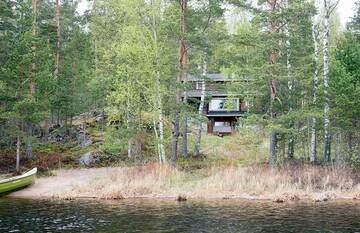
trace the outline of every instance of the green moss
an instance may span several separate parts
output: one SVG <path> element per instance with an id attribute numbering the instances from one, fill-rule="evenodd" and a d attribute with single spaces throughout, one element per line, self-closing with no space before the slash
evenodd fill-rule
<path id="1" fill-rule="evenodd" d="M 47 142 L 45 143 L 38 143 L 34 144 L 34 150 L 35 152 L 44 153 L 63 153 L 67 151 L 73 147 L 74 145 L 74 143 L 69 143 L 51 142 Z"/>

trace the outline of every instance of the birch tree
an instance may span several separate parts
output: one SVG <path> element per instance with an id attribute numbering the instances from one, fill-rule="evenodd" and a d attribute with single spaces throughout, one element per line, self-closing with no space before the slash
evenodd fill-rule
<path id="1" fill-rule="evenodd" d="M 314 0 L 314 4 L 316 12 L 314 16 L 312 18 L 312 34 L 314 50 L 314 65 L 313 86 L 313 101 L 312 99 L 313 106 L 317 106 L 317 98 L 318 100 L 317 94 L 319 82 L 319 55 L 318 34 L 319 34 L 318 29 L 319 29 L 318 24 L 318 1 Z M 311 132 L 310 153 L 310 160 L 313 164 L 316 161 L 317 157 L 317 131 L 316 127 L 317 121 L 316 117 L 312 117 L 311 128 Z"/>
<path id="2" fill-rule="evenodd" d="M 203 115 L 205 102 L 206 92 L 206 85 L 207 65 L 207 57 L 205 53 L 203 56 L 202 72 L 201 77 L 201 97 L 198 112 L 200 119 Z M 198 124 L 198 130 L 196 136 L 194 150 L 194 154 L 195 156 L 199 156 L 200 154 L 200 146 L 201 142 L 202 130 L 203 126 L 202 125 L 202 121 L 200 120 Z"/>
<path id="3" fill-rule="evenodd" d="M 330 58 L 329 49 L 330 27 L 329 22 L 332 11 L 335 9 L 340 0 L 334 2 L 330 0 L 323 0 L 324 8 L 323 31 L 323 60 L 324 66 L 323 64 L 324 87 L 324 161 L 331 161 L 331 140 L 330 117 L 330 101 L 329 96 L 330 74 Z"/>
<path id="4" fill-rule="evenodd" d="M 155 88 L 156 102 L 158 114 L 159 141 L 158 143 L 159 153 L 159 163 L 161 164 L 166 163 L 165 149 L 164 144 L 164 120 L 163 107 L 162 98 L 161 81 L 160 60 L 158 42 L 156 12 L 160 11 L 161 9 L 162 8 L 157 6 L 159 5 L 161 6 L 161 1 L 151 0 L 152 10 L 152 25 L 153 39 L 155 58 L 155 71 L 156 75 L 155 82 Z M 154 128 L 158 127 L 155 124 Z"/>

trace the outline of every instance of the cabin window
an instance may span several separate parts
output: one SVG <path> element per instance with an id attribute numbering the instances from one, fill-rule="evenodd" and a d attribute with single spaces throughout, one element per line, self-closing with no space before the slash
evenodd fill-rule
<path id="1" fill-rule="evenodd" d="M 215 122 L 214 125 L 216 127 L 220 127 L 231 126 L 231 123 L 229 122 Z"/>
<path id="2" fill-rule="evenodd" d="M 229 122 L 215 122 L 213 131 L 215 132 L 226 133 L 231 133 L 233 129 L 231 123 Z"/>
<path id="3" fill-rule="evenodd" d="M 239 99 L 237 98 L 214 98 L 216 99 L 212 99 L 209 104 L 209 111 L 239 111 Z"/>
<path id="4" fill-rule="evenodd" d="M 200 81 L 196 81 L 196 90 L 201 90 L 202 88 L 202 82 Z"/>

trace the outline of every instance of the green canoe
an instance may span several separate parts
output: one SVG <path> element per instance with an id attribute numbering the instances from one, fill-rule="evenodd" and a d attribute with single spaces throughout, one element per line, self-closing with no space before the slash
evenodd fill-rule
<path id="1" fill-rule="evenodd" d="M 36 181 L 35 180 L 37 172 L 37 168 L 35 168 L 27 172 L 22 175 L 2 180 L 0 180 L 0 196 L 19 189 L 23 188 L 32 184 Z"/>

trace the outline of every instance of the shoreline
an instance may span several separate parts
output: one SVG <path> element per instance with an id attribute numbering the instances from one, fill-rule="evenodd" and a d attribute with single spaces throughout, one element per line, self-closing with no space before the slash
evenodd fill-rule
<path id="1" fill-rule="evenodd" d="M 71 200 L 86 199 L 109 200 L 136 199 L 151 199 L 183 201 L 190 200 L 245 200 L 272 201 L 277 203 L 303 201 L 312 202 L 320 202 L 332 200 L 349 200 L 360 201 L 360 185 L 358 184 L 346 189 L 327 187 L 323 189 L 313 190 L 306 186 L 302 189 L 285 174 L 279 171 L 269 175 L 268 170 L 260 170 L 254 173 L 253 169 L 261 168 L 232 167 L 214 168 L 207 170 L 200 170 L 198 174 L 188 173 L 166 166 L 161 166 L 152 164 L 139 167 L 114 167 L 60 170 L 54 171 L 57 175 L 48 177 L 39 177 L 34 185 L 10 194 L 8 197 L 13 198 L 55 200 Z"/>
<path id="2" fill-rule="evenodd" d="M 275 199 L 263 197 L 253 197 L 249 198 L 240 196 L 234 197 L 187 197 L 183 200 L 178 200 L 178 197 L 174 196 L 145 196 L 129 197 L 118 199 L 111 199 L 99 198 L 94 196 L 92 197 L 80 196 L 76 197 L 56 198 L 52 197 L 38 196 L 14 195 L 10 194 L 10 195 L 4 197 L 7 199 L 15 199 L 30 200 L 53 201 L 120 201 L 161 201 L 184 202 L 189 202 L 196 201 L 194 202 L 203 201 L 233 201 L 256 202 L 271 202 L 276 204 L 293 203 L 314 203 L 339 202 L 343 201 L 350 202 L 360 202 L 360 198 L 350 197 L 336 197 L 331 199 L 325 200 L 315 200 L 309 197 L 305 198 L 300 198 L 296 200 L 288 200 L 278 201 Z"/>

